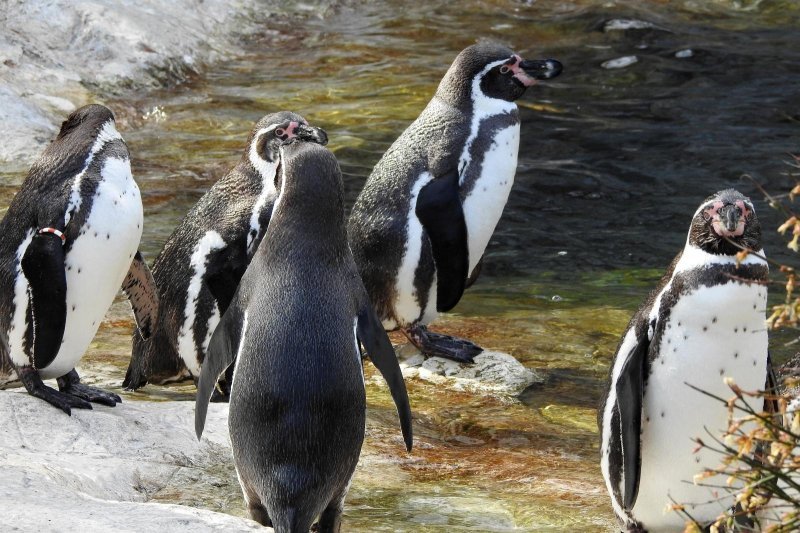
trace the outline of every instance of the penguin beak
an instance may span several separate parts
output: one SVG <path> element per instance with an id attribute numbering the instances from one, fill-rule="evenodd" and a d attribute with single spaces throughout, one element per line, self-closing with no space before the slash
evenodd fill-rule
<path id="1" fill-rule="evenodd" d="M 295 131 L 296 136 L 303 141 L 314 142 L 323 146 L 327 145 L 328 137 L 324 130 L 320 128 L 314 127 L 304 124 L 299 124 Z"/>
<path id="2" fill-rule="evenodd" d="M 743 235 L 746 221 L 743 210 L 738 206 L 734 204 L 727 204 L 718 208 L 712 222 L 713 229 L 719 235 L 725 237 L 737 237 Z"/>
<path id="3" fill-rule="evenodd" d="M 523 60 L 518 63 L 519 68 L 529 77 L 538 80 L 546 80 L 551 79 L 557 76 L 562 72 L 563 68 L 562 64 L 558 61 L 553 59 L 547 59 L 543 60 Z"/>

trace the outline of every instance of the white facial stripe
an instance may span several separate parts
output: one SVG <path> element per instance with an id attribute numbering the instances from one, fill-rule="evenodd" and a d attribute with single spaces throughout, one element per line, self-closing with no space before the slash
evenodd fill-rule
<path id="1" fill-rule="evenodd" d="M 255 241 L 255 238 L 261 230 L 260 221 L 260 215 L 269 197 L 276 193 L 274 182 L 275 175 L 278 165 L 278 161 L 272 162 L 267 161 L 261 158 L 256 149 L 260 136 L 271 132 L 278 128 L 278 125 L 273 125 L 258 131 L 250 147 L 249 160 L 261 177 L 262 183 L 262 189 L 253 208 L 250 221 L 250 230 L 247 236 L 247 251 L 252 252 L 251 248 Z"/>
<path id="2" fill-rule="evenodd" d="M 469 151 L 471 146 L 478 134 L 481 122 L 488 117 L 504 113 L 510 113 L 517 109 L 516 103 L 501 99 L 488 97 L 483 92 L 480 87 L 481 80 L 485 74 L 495 67 L 506 63 L 507 59 L 503 59 L 490 63 L 478 74 L 473 78 L 472 83 L 471 97 L 473 105 L 472 121 L 470 128 L 470 132 L 461 155 L 458 168 L 460 174 L 459 181 L 459 185 L 462 185 L 465 174 L 464 170 L 469 161 Z"/>
<path id="3" fill-rule="evenodd" d="M 64 220 L 65 226 L 68 224 L 73 214 L 78 212 L 81 206 L 82 200 L 80 193 L 81 183 L 86 171 L 92 162 L 97 153 L 109 142 L 123 139 L 117 130 L 113 120 L 108 120 L 101 128 L 86 160 L 84 164 L 84 168 L 77 174 L 73 180 L 70 199 L 65 212 Z"/>

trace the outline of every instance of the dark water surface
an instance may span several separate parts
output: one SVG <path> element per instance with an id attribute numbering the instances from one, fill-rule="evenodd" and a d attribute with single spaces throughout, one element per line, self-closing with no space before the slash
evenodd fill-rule
<path id="1" fill-rule="evenodd" d="M 503 40 L 527 57 L 554 57 L 566 66 L 561 77 L 530 89 L 520 103 L 523 124 L 518 175 L 504 215 L 488 249 L 482 277 L 439 327 L 467 335 L 486 346 L 511 353 L 530 368 L 541 369 L 546 381 L 527 390 L 518 401 L 449 392 L 416 380 L 409 384 L 419 443 L 411 458 L 402 456 L 388 397 L 380 387 L 369 385 L 370 407 L 385 424 L 370 424 L 364 457 L 346 505 L 346 531 L 592 531 L 609 529 L 614 522 L 598 465 L 595 408 L 613 351 L 630 316 L 684 242 L 692 214 L 705 196 L 731 185 L 754 198 L 765 231 L 768 254 L 785 258 L 783 243 L 773 230 L 781 221 L 743 174 L 780 193 L 788 187 L 786 154 L 800 152 L 800 8 L 796 2 L 741 1 L 519 2 L 499 1 L 350 3 L 327 9 L 313 8 L 301 20 L 278 16 L 265 20 L 263 33 L 242 39 L 242 55 L 175 89 L 106 99 L 120 117 L 121 129 L 132 152 L 135 175 L 144 193 L 146 221 L 143 248 L 151 260 L 192 203 L 239 158 L 252 123 L 266 113 L 290 108 L 326 130 L 344 173 L 348 207 L 383 151 L 419 113 L 457 52 L 480 37 Z M 88 358 L 101 380 L 118 384 L 129 353 L 130 318 L 123 304 L 116 304 Z M 145 398 L 192 399 L 191 385 L 165 389 L 147 387 Z M 603 68 L 605 61 L 635 55 L 638 61 L 622 69 Z M 772 353 L 780 360 L 793 351 L 776 335 Z M 184 492 L 165 499 L 214 507 Z M 236 498 L 222 510 L 242 515 L 241 502 Z M 5 192 L 22 177 L 7 177 Z"/>

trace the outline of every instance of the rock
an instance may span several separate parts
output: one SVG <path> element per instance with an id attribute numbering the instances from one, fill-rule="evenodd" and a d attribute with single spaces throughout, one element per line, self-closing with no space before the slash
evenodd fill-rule
<path id="1" fill-rule="evenodd" d="M 287 7 L 277 0 L 154 0 L 146 2 L 119 2 L 115 0 L 8 0 L 0 3 L 0 118 L 5 126 L 0 133 L 0 162 L 14 165 L 15 170 L 24 170 L 56 134 L 60 124 L 72 109 L 103 99 L 103 95 L 118 92 L 121 87 L 129 89 L 160 86 L 181 81 L 211 63 L 235 56 L 241 49 L 241 36 L 263 29 L 263 23 L 276 11 L 291 15 L 325 10 L 324 3 Z"/>
<path id="2" fill-rule="evenodd" d="M 525 367 L 511 355 L 501 352 L 485 351 L 475 357 L 475 364 L 463 364 L 438 357 L 425 358 L 410 343 L 396 348 L 399 361 L 405 378 L 417 378 L 447 387 L 453 390 L 514 396 L 520 393 L 531 384 L 543 380 L 534 371 Z"/>
<path id="3" fill-rule="evenodd" d="M 603 62 L 601 65 L 602 68 L 607 69 L 618 69 L 625 68 L 638 62 L 638 57 L 634 55 L 632 56 L 625 56 Z"/>
<path id="4" fill-rule="evenodd" d="M 0 530 L 45 531 L 247 531 L 267 531 L 251 520 L 208 510 L 151 501 L 165 487 L 176 489 L 176 479 L 184 479 L 186 485 L 177 489 L 189 492 L 197 485 L 220 483 L 213 479 L 221 463 L 233 467 L 227 432 L 227 404 L 211 404 L 202 442 L 198 442 L 193 432 L 194 402 L 125 402 L 113 408 L 95 405 L 92 411 L 75 409 L 71 417 L 22 391 L 0 391 L 0 480 L 0 500 L 4 503 L 0 517 Z M 233 472 L 225 480 L 226 492 L 239 491 Z"/>

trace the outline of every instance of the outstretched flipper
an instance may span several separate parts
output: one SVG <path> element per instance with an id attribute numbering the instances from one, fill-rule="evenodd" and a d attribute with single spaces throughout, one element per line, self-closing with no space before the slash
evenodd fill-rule
<path id="1" fill-rule="evenodd" d="M 467 228 L 459 193 L 459 174 L 455 170 L 447 174 L 435 178 L 421 189 L 417 201 L 415 211 L 430 240 L 437 273 L 437 310 L 443 312 L 449 311 L 458 303 L 465 289 L 469 271 Z"/>
<path id="2" fill-rule="evenodd" d="M 32 239 L 21 261 L 22 270 L 30 285 L 34 333 L 33 362 L 36 369 L 43 369 L 52 363 L 59 351 L 64 333 L 67 312 L 66 295 L 67 288 L 62 237 L 56 233 L 40 231 Z"/>
<path id="3" fill-rule="evenodd" d="M 195 428 L 198 439 L 200 439 L 203 431 L 209 402 L 220 376 L 233 364 L 246 326 L 242 312 L 236 307 L 230 307 L 223 316 L 210 341 L 206 356 L 203 362 L 197 384 L 197 390 L 195 416 Z"/>
<path id="4" fill-rule="evenodd" d="M 412 419 L 409 401 L 405 384 L 397 358 L 392 345 L 381 323 L 377 317 L 365 294 L 366 303 L 359 312 L 357 319 L 357 334 L 360 341 L 364 346 L 371 360 L 387 382 L 396 407 L 401 424 L 401 428 L 407 451 L 411 451 L 413 443 Z"/>
<path id="5" fill-rule="evenodd" d="M 148 339 L 152 333 L 158 316 L 159 298 L 154 280 L 150 271 L 140 252 L 137 250 L 121 288 L 128 298 L 134 314 L 140 334 L 143 339 Z"/>
<path id="6" fill-rule="evenodd" d="M 621 444 L 622 461 L 624 485 L 623 486 L 622 503 L 625 510 L 630 511 L 633 507 L 637 499 L 640 481 L 641 469 L 641 425 L 645 368 L 649 345 L 647 332 L 639 336 L 637 343 L 627 354 L 617 354 L 625 357 L 616 385 L 616 405 L 619 415 L 619 429 L 618 438 Z"/>

